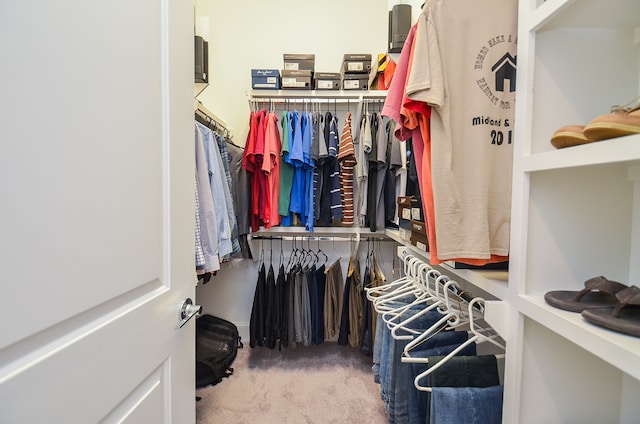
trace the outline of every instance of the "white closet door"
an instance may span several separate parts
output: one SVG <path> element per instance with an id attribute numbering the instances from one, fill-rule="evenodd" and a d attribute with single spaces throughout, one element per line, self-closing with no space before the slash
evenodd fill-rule
<path id="1" fill-rule="evenodd" d="M 99 422 L 194 423 L 194 321 L 177 330 L 180 301 L 195 294 L 193 247 L 194 192 L 193 155 L 193 3 L 164 0 L 91 2 L 75 0 L 1 1 L 0 6 L 0 141 L 0 300 L 0 423 L 94 423 Z"/>

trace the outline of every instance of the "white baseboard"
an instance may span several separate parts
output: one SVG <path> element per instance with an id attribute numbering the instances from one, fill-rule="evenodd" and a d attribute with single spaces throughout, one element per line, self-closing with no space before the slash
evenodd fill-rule
<path id="1" fill-rule="evenodd" d="M 249 342 L 250 338 L 250 326 L 248 322 L 238 322 L 240 323 L 235 323 L 237 327 L 242 341 L 245 346 L 248 347 Z"/>

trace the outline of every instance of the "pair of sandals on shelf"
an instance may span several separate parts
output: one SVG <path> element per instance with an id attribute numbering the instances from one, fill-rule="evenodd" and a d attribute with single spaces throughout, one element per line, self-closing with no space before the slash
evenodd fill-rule
<path id="1" fill-rule="evenodd" d="M 548 304 L 561 309 L 580 313 L 583 318 L 592 323 L 625 334 L 640 337 L 640 288 L 633 286 L 627 286 L 621 283 L 609 280 L 602 276 L 598 276 L 585 281 L 585 289 L 578 291 L 571 291 L 559 290 L 547 292 L 544 297 Z"/>
<path id="2" fill-rule="evenodd" d="M 569 125 L 559 128 L 553 135 L 551 139 L 551 144 L 557 149 L 579 145 L 613 138 L 640 133 L 640 96 L 626 105 L 620 106 L 613 106 L 609 114 L 598 116 L 585 126 L 583 125 Z"/>

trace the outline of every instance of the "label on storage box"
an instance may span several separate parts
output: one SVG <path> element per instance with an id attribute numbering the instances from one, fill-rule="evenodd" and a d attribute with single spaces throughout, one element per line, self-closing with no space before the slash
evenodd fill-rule
<path id="1" fill-rule="evenodd" d="M 278 83 L 277 82 L 277 77 L 267 77 L 267 83 L 272 84 Z"/>
<path id="2" fill-rule="evenodd" d="M 363 71 L 364 69 L 364 63 L 362 62 L 348 62 L 347 67 L 348 71 Z"/>
<path id="3" fill-rule="evenodd" d="M 283 86 L 292 87 L 305 87 L 306 85 L 304 81 L 297 81 L 297 78 L 293 77 L 294 78 L 283 78 L 282 80 L 282 84 Z"/>
<path id="4" fill-rule="evenodd" d="M 407 220 L 411 220 L 411 210 L 406 208 L 403 208 L 402 211 L 402 218 Z"/>
<path id="5" fill-rule="evenodd" d="M 356 89 L 360 87 L 360 81 L 358 80 L 345 80 L 344 83 L 344 88 L 347 89 Z"/>
<path id="6" fill-rule="evenodd" d="M 428 251 L 427 246 L 427 245 L 421 242 L 416 242 L 416 247 L 420 249 L 421 250 L 426 251 L 424 252 Z"/>
<path id="7" fill-rule="evenodd" d="M 333 81 L 329 80 L 317 80 L 318 88 L 321 89 L 332 89 L 333 87 Z"/>
<path id="8" fill-rule="evenodd" d="M 295 62 L 288 62 L 284 64 L 285 71 L 286 70 L 299 70 L 299 63 Z"/>

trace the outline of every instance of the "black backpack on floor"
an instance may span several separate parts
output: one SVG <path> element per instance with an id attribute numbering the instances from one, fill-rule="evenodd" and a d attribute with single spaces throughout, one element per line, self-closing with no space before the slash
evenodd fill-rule
<path id="1" fill-rule="evenodd" d="M 233 369 L 231 366 L 236 358 L 238 349 L 243 347 L 237 328 L 233 323 L 224 319 L 210 315 L 202 315 L 196 319 L 196 387 L 201 387 L 218 384 L 225 378 L 233 374 Z"/>

